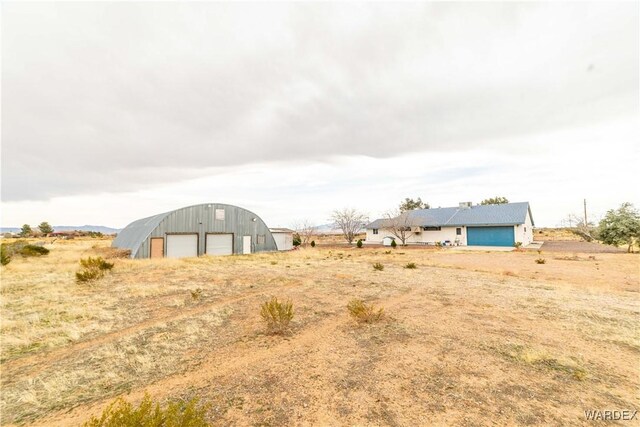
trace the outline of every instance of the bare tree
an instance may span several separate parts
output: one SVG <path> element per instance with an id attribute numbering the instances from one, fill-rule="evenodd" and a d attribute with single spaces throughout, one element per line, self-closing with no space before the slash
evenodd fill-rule
<path id="1" fill-rule="evenodd" d="M 574 214 L 570 214 L 562 220 L 561 225 L 564 228 L 568 228 L 575 234 L 579 236 L 586 241 L 590 241 L 594 240 L 595 236 L 595 224 L 591 222 L 585 223 L 585 219 L 578 215 Z"/>
<path id="2" fill-rule="evenodd" d="M 299 222 L 294 225 L 295 230 L 300 237 L 302 247 L 303 246 L 307 246 L 310 242 L 316 233 L 316 227 L 308 220 L 306 219 Z"/>
<path id="3" fill-rule="evenodd" d="M 384 228 L 389 230 L 391 234 L 400 240 L 402 245 L 405 246 L 407 240 L 413 233 L 411 226 L 408 212 L 402 212 L 399 210 L 392 210 L 384 214 L 384 219 L 383 224 Z"/>
<path id="4" fill-rule="evenodd" d="M 344 208 L 341 210 L 335 210 L 332 215 L 331 220 L 335 227 L 341 230 L 346 241 L 351 244 L 358 233 L 361 232 L 368 221 L 368 216 L 352 208 Z"/>

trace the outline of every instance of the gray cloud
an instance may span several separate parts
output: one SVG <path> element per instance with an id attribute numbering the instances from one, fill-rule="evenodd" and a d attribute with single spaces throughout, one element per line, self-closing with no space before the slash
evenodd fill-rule
<path id="1" fill-rule="evenodd" d="M 503 4 L 488 3 L 376 4 L 76 3 L 3 3 L 2 10 L 2 198 L 6 200 L 34 200 L 99 191 L 126 191 L 211 173 L 211 168 L 272 160 L 323 160 L 338 155 L 364 155 L 386 157 L 414 151 L 466 150 L 480 141 L 583 125 L 638 112 L 638 3 L 575 3 Z"/>

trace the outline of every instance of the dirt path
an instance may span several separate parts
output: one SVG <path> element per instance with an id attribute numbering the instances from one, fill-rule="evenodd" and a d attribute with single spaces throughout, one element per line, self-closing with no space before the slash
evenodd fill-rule
<path id="1" fill-rule="evenodd" d="M 79 342 L 66 347 L 60 348 L 44 353 L 9 361 L 4 364 L 3 371 L 17 371 L 24 368 L 19 374 L 25 376 L 36 376 L 47 366 L 74 355 L 78 352 L 111 342 L 118 339 L 170 321 L 173 322 L 193 316 L 218 308 L 279 290 L 299 286 L 301 282 L 271 287 L 246 294 L 199 305 L 193 308 L 177 308 L 163 307 L 157 311 L 157 316 L 136 324 L 119 330 L 104 334 L 89 340 Z"/>
<path id="2" fill-rule="evenodd" d="M 187 388 L 198 389 L 211 384 L 213 379 L 242 372 L 249 372 L 253 371 L 252 367 L 268 364 L 267 360 L 274 363 L 292 350 L 290 340 L 295 341 L 296 349 L 304 348 L 306 352 L 311 352 L 316 347 L 330 341 L 332 337 L 338 329 L 353 321 L 342 312 L 333 315 L 319 324 L 309 325 L 306 330 L 291 337 L 273 337 L 275 345 L 264 348 L 256 348 L 247 343 L 242 343 L 226 347 L 212 353 L 195 369 L 191 371 L 170 376 L 154 383 L 132 390 L 128 395 L 128 400 L 139 401 L 147 391 L 156 398 L 161 399 L 166 396 Z M 82 424 L 89 416 L 100 413 L 113 399 L 112 398 L 76 407 L 69 411 L 57 412 L 31 425 L 38 426 L 69 426 Z M 385 307 L 392 308 L 409 301 L 415 292 L 410 291 L 395 297 L 385 300 Z M 264 293 L 265 291 L 251 295 L 253 296 Z M 236 298 L 237 301 L 249 298 Z"/>

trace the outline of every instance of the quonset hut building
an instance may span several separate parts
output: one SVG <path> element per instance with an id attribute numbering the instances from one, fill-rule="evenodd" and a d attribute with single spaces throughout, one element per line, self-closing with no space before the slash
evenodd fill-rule
<path id="1" fill-rule="evenodd" d="M 192 257 L 203 255 L 220 255 L 243 254 L 278 250 L 274 237 L 262 219 L 252 212 L 236 206 L 217 203 L 210 203 L 186 207 L 135 221 L 124 228 L 112 243 L 113 247 L 131 250 L 131 258 L 156 258 L 167 257 L 171 258 Z"/>

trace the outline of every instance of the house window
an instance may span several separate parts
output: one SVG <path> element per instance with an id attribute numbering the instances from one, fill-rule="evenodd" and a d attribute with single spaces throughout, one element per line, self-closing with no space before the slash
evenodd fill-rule
<path id="1" fill-rule="evenodd" d="M 216 209 L 215 212 L 215 219 L 224 221 L 225 219 L 225 210 L 223 209 Z"/>
<path id="2" fill-rule="evenodd" d="M 257 244 L 260 245 L 265 244 L 265 235 L 257 235 Z"/>
<path id="3" fill-rule="evenodd" d="M 528 231 L 526 230 L 526 226 L 524 226 L 524 232 Z"/>
<path id="4" fill-rule="evenodd" d="M 426 227 L 423 227 L 423 230 L 426 231 L 440 231 L 441 229 L 441 227 L 439 226 L 436 227 L 430 226 Z"/>
<path id="5" fill-rule="evenodd" d="M 372 229 L 372 234 L 377 235 L 378 233 L 378 229 Z"/>
<path id="6" fill-rule="evenodd" d="M 462 233 L 462 228 L 458 227 L 457 229 L 456 227 L 456 235 L 460 236 Z"/>

